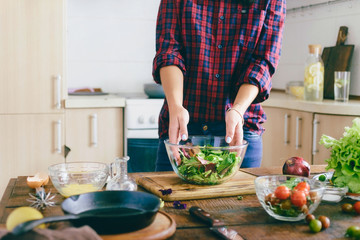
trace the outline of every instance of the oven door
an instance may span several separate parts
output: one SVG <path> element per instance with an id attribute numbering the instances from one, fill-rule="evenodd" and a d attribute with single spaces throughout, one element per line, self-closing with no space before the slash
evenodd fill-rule
<path id="1" fill-rule="evenodd" d="M 153 129 L 151 130 L 144 129 L 140 130 L 127 130 L 127 137 L 125 140 L 125 154 L 131 158 L 128 162 L 128 172 L 151 172 L 155 171 L 155 165 L 157 156 L 157 152 L 159 140 L 157 136 L 157 130 Z"/>

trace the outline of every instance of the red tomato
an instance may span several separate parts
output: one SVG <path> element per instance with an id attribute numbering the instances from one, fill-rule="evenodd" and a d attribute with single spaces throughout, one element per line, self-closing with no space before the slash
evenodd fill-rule
<path id="1" fill-rule="evenodd" d="M 290 193 L 290 189 L 287 187 L 283 185 L 277 187 L 274 193 L 275 193 L 276 198 L 283 200 L 287 199 L 288 197 L 289 199 Z"/>
<path id="2" fill-rule="evenodd" d="M 357 212 L 355 213 L 360 214 L 360 201 L 358 201 L 353 205 L 353 209 Z"/>
<path id="3" fill-rule="evenodd" d="M 295 190 L 302 191 L 310 191 L 310 185 L 306 182 L 304 181 L 299 183 L 298 182 L 297 186 L 294 187 Z"/>
<path id="4" fill-rule="evenodd" d="M 293 191 L 291 195 L 291 203 L 296 206 L 301 207 L 307 203 L 306 195 L 304 191 Z"/>

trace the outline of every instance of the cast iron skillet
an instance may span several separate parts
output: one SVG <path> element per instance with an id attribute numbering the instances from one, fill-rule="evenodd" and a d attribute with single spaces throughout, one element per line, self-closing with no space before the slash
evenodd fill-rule
<path id="1" fill-rule="evenodd" d="M 99 234 L 113 234 L 134 231 L 145 227 L 151 224 L 154 220 L 160 206 L 160 199 L 154 195 L 145 192 L 125 191 L 103 191 L 99 192 L 88 193 L 72 196 L 63 201 L 61 206 L 66 215 L 60 216 L 47 217 L 42 219 L 29 221 L 18 225 L 11 231 L 15 235 L 19 235 L 29 231 L 40 224 L 44 223 L 62 221 L 70 221 L 76 227 L 88 225 L 94 229 Z"/>

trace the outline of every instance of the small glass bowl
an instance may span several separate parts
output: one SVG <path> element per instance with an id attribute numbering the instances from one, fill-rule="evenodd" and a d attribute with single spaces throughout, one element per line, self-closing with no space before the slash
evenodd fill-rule
<path id="1" fill-rule="evenodd" d="M 305 177 L 290 175 L 271 175 L 269 176 L 263 176 L 255 178 L 255 188 L 257 197 L 262 206 L 268 214 L 278 220 L 285 221 L 299 221 L 305 219 L 306 215 L 313 213 L 320 203 L 324 192 L 324 184 L 318 180 Z M 277 187 L 286 185 L 290 191 L 289 195 L 282 199 L 279 199 L 276 195 Z M 300 182 L 305 182 L 310 186 L 310 190 L 305 190 L 296 187 Z M 293 188 L 288 185 L 295 186 Z M 304 198 L 307 200 L 304 202 Z"/>
<path id="2" fill-rule="evenodd" d="M 57 190 L 62 196 L 67 197 L 84 193 L 97 191 L 102 189 L 105 184 L 107 179 L 109 175 L 109 168 L 107 164 L 98 162 L 70 162 L 66 163 L 63 163 L 52 165 L 48 168 L 50 178 L 54 186 Z"/>
<path id="3" fill-rule="evenodd" d="M 333 172 L 328 172 L 320 174 L 314 176 L 313 179 L 319 180 L 320 176 L 325 176 L 325 180 L 323 181 L 325 185 L 325 189 L 322 200 L 325 202 L 336 203 L 340 202 L 346 195 L 346 194 L 348 191 L 348 187 L 337 187 L 333 185 L 330 181 L 333 175 Z"/>

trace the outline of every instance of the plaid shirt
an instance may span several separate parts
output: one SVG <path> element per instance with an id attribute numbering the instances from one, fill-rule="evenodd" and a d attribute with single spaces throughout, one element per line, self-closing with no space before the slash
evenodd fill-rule
<path id="1" fill-rule="evenodd" d="M 260 92 L 244 114 L 245 123 L 243 127 L 260 134 L 265 130 L 261 125 L 267 118 L 259 103 L 267 99 L 271 89 L 271 77 L 274 73 L 279 61 L 286 5 L 284 0 L 256 0 L 249 6 L 242 5 L 239 0 L 161 0 L 157 21 L 156 38 L 156 55 L 153 62 L 153 76 L 156 83 L 161 83 L 159 73 L 161 67 L 172 65 L 178 66 L 184 74 L 184 92 L 183 105 L 189 112 L 191 122 L 205 123 L 212 122 L 224 122 L 226 110 L 231 107 L 241 84 L 248 83 L 258 86 Z M 159 119 L 159 137 L 167 136 L 169 120 L 168 106 L 165 100 Z"/>

